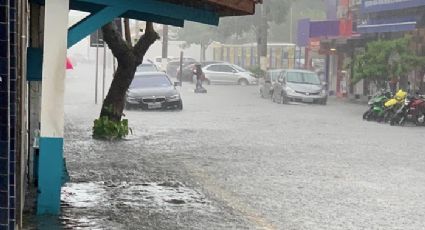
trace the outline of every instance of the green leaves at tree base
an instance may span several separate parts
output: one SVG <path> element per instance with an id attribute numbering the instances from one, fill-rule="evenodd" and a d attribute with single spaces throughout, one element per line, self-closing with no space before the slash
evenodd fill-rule
<path id="1" fill-rule="evenodd" d="M 132 131 L 128 126 L 128 120 L 126 119 L 121 120 L 123 121 L 114 121 L 105 116 L 103 116 L 98 119 L 94 120 L 93 133 L 92 137 L 96 139 L 111 140 L 122 139 L 126 137 Z"/>

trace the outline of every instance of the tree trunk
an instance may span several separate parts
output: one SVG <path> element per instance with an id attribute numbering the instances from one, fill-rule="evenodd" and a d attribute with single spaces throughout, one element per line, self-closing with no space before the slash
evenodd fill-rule
<path id="1" fill-rule="evenodd" d="M 206 50 L 208 46 L 203 43 L 200 44 L 201 52 L 201 61 L 206 61 Z"/>
<path id="2" fill-rule="evenodd" d="M 100 117 L 104 117 L 105 116 L 114 121 L 121 121 L 124 109 L 126 93 L 134 77 L 137 66 L 141 64 L 145 54 L 149 48 L 159 37 L 153 28 L 152 23 L 148 22 L 147 21 L 145 33 L 133 47 L 123 39 L 113 23 L 110 23 L 102 27 L 103 35 L 105 42 L 107 43 L 113 54 L 117 59 L 118 65 L 110 88 L 102 106 Z"/>
<path id="3" fill-rule="evenodd" d="M 267 16 L 263 6 L 262 6 L 260 11 L 259 12 L 259 19 L 257 31 L 257 62 L 258 66 L 262 68 L 264 70 L 266 70 L 266 66 L 263 66 L 262 59 L 266 57 L 267 57 L 267 45 L 268 27 Z"/>
<path id="4" fill-rule="evenodd" d="M 111 86 L 105 99 L 102 108 L 101 112 L 100 117 L 107 116 L 111 120 L 116 121 L 120 121 L 123 113 L 125 103 L 125 99 L 126 93 L 134 77 L 135 72 L 138 64 L 134 57 L 128 57 L 118 62 L 118 66 L 113 79 Z M 127 62 L 123 65 L 122 62 Z"/>

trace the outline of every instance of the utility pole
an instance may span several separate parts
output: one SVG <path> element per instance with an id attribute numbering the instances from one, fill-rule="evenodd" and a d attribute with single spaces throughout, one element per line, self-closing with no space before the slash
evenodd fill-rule
<path id="1" fill-rule="evenodd" d="M 166 69 L 168 62 L 168 39 L 169 41 L 168 34 L 168 25 L 163 25 L 163 33 L 162 40 L 163 38 L 162 49 L 162 61 L 161 66 L 163 70 L 167 70 Z"/>
<path id="2" fill-rule="evenodd" d="M 95 78 L 95 103 L 97 106 L 98 102 L 98 79 L 99 65 L 98 67 L 99 61 L 99 41 L 100 43 L 99 36 L 99 30 L 97 30 L 96 33 L 96 61 Z"/>
<path id="3" fill-rule="evenodd" d="M 105 84 L 106 78 L 106 49 L 107 47 L 105 41 L 103 41 L 103 52 L 104 50 L 103 57 L 103 69 L 102 86 L 102 104 L 105 97 L 105 88 L 106 82 Z"/>
<path id="4" fill-rule="evenodd" d="M 293 41 L 293 9 L 291 5 L 290 12 L 290 43 L 294 42 Z"/>
<path id="5" fill-rule="evenodd" d="M 257 46 L 258 58 L 258 63 L 260 64 L 260 68 L 264 71 L 267 71 L 268 64 L 267 53 L 267 40 L 268 30 L 267 17 L 266 6 L 263 5 L 267 3 L 263 3 L 261 6 L 261 10 L 259 12 L 259 23 L 257 43 L 258 47 Z"/>

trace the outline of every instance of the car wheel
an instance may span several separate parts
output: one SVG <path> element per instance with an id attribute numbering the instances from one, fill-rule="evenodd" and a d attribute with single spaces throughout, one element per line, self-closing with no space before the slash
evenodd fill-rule
<path id="1" fill-rule="evenodd" d="M 371 114 L 371 109 L 367 110 L 363 115 L 363 120 L 368 120 Z"/>
<path id="2" fill-rule="evenodd" d="M 392 117 L 390 121 L 390 125 L 393 126 L 397 125 L 399 123 L 399 119 L 398 116 L 393 116 L 395 117 Z"/>
<path id="3" fill-rule="evenodd" d="M 249 83 L 246 79 L 240 79 L 238 82 L 238 84 L 242 86 L 246 86 L 250 84 Z"/>
<path id="4" fill-rule="evenodd" d="M 181 101 L 177 108 L 177 110 L 181 110 L 179 111 L 183 110 L 183 105 L 182 101 Z"/>

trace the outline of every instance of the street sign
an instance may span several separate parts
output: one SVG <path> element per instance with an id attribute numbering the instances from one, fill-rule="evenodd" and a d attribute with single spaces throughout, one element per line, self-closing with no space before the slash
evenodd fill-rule
<path id="1" fill-rule="evenodd" d="M 90 47 L 103 47 L 104 42 L 103 41 L 103 34 L 101 30 L 97 30 L 96 32 L 91 34 L 90 37 Z"/>
<path id="2" fill-rule="evenodd" d="M 101 29 L 98 30 L 90 35 L 90 47 L 103 47 L 104 45 L 103 38 L 103 34 Z M 114 21 L 117 28 L 117 29 L 121 35 L 123 34 L 122 29 L 122 23 L 121 19 L 117 18 L 119 19 L 115 19 Z"/>

